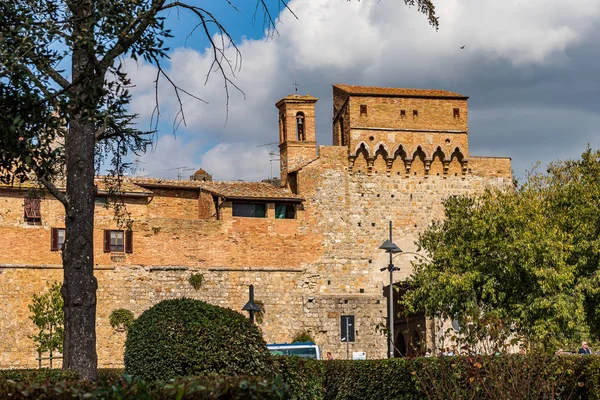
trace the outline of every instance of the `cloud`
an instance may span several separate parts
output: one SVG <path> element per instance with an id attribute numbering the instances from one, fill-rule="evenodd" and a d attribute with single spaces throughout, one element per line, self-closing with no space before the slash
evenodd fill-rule
<path id="1" fill-rule="evenodd" d="M 275 158 L 269 155 L 268 147 L 251 147 L 244 143 L 222 143 L 208 150 L 202 157 L 201 161 L 203 168 L 213 174 L 213 179 L 218 180 L 236 180 L 241 179 L 249 181 L 260 181 L 269 177 L 271 168 L 274 176 L 279 176 L 279 162 L 270 163 L 270 159 Z M 235 158 L 235 162 L 232 162 L 232 154 Z"/>
<path id="2" fill-rule="evenodd" d="M 140 176 L 161 177 L 172 179 L 183 179 L 187 180 L 196 168 L 198 164 L 198 156 L 195 149 L 202 147 L 200 141 L 187 141 L 183 138 L 168 134 L 160 136 L 153 146 L 148 152 L 138 157 L 134 157 L 132 161 L 132 166 L 138 170 L 132 172 Z"/>
<path id="3" fill-rule="evenodd" d="M 262 179 L 269 175 L 269 158 L 264 149 L 255 147 L 278 140 L 277 113 L 273 103 L 293 91 L 292 82 L 300 82 L 299 93 L 315 95 L 321 99 L 317 104 L 317 140 L 322 144 L 331 144 L 331 84 L 342 83 L 402 87 L 441 88 L 470 95 L 471 154 L 512 156 L 517 175 L 535 160 L 549 161 L 574 148 L 591 141 L 598 121 L 598 111 L 590 108 L 599 89 L 596 76 L 600 46 L 594 39 L 594 26 L 600 18 L 600 0 L 439 0 L 435 2 L 441 28 L 436 32 L 418 11 L 396 2 L 370 1 L 292 0 L 289 4 L 299 19 L 284 11 L 278 25 L 279 36 L 269 40 L 242 39 L 238 46 L 243 58 L 242 70 L 236 72 L 233 82 L 244 91 L 245 96 L 230 85 L 228 115 L 223 81 L 215 70 L 207 82 L 206 77 L 212 63 L 212 53 L 207 49 L 174 49 L 166 69 L 177 84 L 207 101 L 207 105 L 183 95 L 187 125 L 177 133 L 185 145 L 177 147 L 161 138 L 153 157 L 168 162 L 200 163 L 203 168 L 221 179 Z M 135 84 L 133 109 L 144 119 L 148 119 L 154 106 L 154 67 L 143 64 L 129 69 Z M 160 87 L 163 129 L 169 132 L 179 106 L 167 84 Z M 569 126 L 577 135 L 560 135 L 569 125 L 568 121 L 577 121 Z M 535 146 L 543 140 L 546 147 Z"/>

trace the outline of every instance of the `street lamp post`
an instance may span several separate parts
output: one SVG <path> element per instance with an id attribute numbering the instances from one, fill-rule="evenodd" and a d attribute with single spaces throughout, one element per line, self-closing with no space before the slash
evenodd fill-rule
<path id="1" fill-rule="evenodd" d="M 388 358 L 394 358 L 394 315 L 393 292 L 393 272 L 401 269 L 394 266 L 392 260 L 393 254 L 399 253 L 403 252 L 397 245 L 392 242 L 392 220 L 389 223 L 389 233 L 390 237 L 389 240 L 385 240 L 379 248 L 389 253 L 389 263 L 387 267 L 381 268 L 381 271 L 388 270 L 390 282 L 389 288 L 388 309 L 388 316 L 389 330 L 388 328 L 389 341 Z"/>
<path id="2" fill-rule="evenodd" d="M 254 302 L 254 289 L 253 285 L 249 285 L 249 300 L 246 304 L 242 309 L 242 310 L 250 312 L 249 313 L 250 321 L 253 325 L 254 323 L 254 314 L 261 311 L 260 307 Z"/>

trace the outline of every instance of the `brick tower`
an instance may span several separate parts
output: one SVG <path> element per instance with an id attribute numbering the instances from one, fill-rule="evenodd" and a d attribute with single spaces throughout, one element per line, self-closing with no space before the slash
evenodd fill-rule
<path id="1" fill-rule="evenodd" d="M 288 173 L 304 165 L 308 162 L 316 158 L 315 104 L 318 99 L 309 95 L 304 96 L 296 95 L 289 95 L 276 103 L 279 113 L 279 139 L 280 159 L 281 185 L 295 191 L 296 185 L 292 178 L 288 181 Z"/>

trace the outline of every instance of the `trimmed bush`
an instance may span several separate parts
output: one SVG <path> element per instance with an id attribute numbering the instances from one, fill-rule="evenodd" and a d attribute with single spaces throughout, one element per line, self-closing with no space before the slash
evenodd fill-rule
<path id="1" fill-rule="evenodd" d="M 199 300 L 183 298 L 163 301 L 142 313 L 139 317 L 129 328 L 125 345 L 125 373 L 151 380 L 160 379 L 164 380 L 182 376 L 227 375 L 269 375 L 272 371 L 272 359 L 260 332 L 247 318 L 233 310 L 211 305 Z"/>

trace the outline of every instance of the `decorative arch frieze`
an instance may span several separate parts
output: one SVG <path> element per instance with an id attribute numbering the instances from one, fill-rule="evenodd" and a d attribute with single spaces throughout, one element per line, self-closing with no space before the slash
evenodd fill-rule
<path id="1" fill-rule="evenodd" d="M 351 155 L 349 158 L 351 165 L 351 169 L 353 173 L 362 173 L 366 174 L 369 173 L 369 169 L 372 164 L 372 156 L 371 158 L 368 149 L 367 151 L 368 145 L 363 142 L 360 143 L 355 152 L 355 155 Z"/>
<path id="2" fill-rule="evenodd" d="M 461 176 L 465 174 L 467 170 L 463 167 L 465 164 L 465 158 L 459 147 L 455 147 L 454 151 L 452 153 L 449 158 L 448 162 L 447 171 L 447 176 Z"/>
<path id="3" fill-rule="evenodd" d="M 407 155 L 406 150 L 402 144 L 398 144 L 394 149 L 389 160 L 389 167 L 390 175 L 400 175 L 404 176 L 407 172 L 407 162 L 412 159 Z"/>
<path id="4" fill-rule="evenodd" d="M 444 176 L 445 166 L 444 168 L 445 155 L 441 147 L 439 145 L 433 154 L 429 170 L 429 176 Z"/>
<path id="5" fill-rule="evenodd" d="M 426 176 L 428 171 L 431 158 L 427 154 L 423 148 L 419 144 L 416 148 L 414 152 L 412 152 L 412 160 L 411 164 L 410 171 L 411 176 Z"/>
<path id="6" fill-rule="evenodd" d="M 358 153 L 361 148 L 362 145 L 367 152 L 367 157 L 371 157 L 371 153 L 369 145 L 366 142 L 362 141 L 361 142 L 357 144 L 355 148 L 353 153 L 349 155 L 352 156 L 357 157 L 358 155 Z"/>
<path id="7" fill-rule="evenodd" d="M 384 143 L 380 142 L 374 148 L 374 153 L 372 167 L 372 172 L 376 174 L 387 174 L 388 170 L 388 165 L 389 151 L 387 147 Z"/>
<path id="8" fill-rule="evenodd" d="M 413 147 L 407 154 L 413 157 L 414 159 L 414 154 L 420 149 L 425 155 L 425 160 L 431 160 L 431 153 L 425 146 L 418 144 L 414 146 Z"/>

